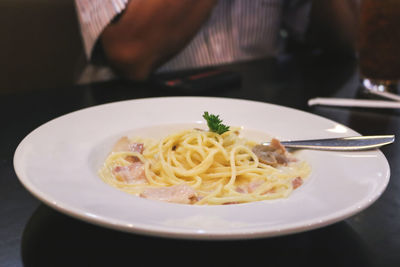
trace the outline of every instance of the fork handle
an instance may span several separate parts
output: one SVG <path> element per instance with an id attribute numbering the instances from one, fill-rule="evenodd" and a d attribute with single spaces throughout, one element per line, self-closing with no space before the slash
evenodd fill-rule
<path id="1" fill-rule="evenodd" d="M 288 148 L 305 149 L 325 150 L 340 151 L 346 151 L 367 150 L 381 147 L 381 146 L 393 143 L 395 139 L 395 135 L 377 135 L 375 136 L 356 136 L 339 138 L 323 139 L 308 140 L 290 141 L 281 141 L 281 144 Z M 262 145 L 269 145 L 269 142 L 266 142 Z"/>

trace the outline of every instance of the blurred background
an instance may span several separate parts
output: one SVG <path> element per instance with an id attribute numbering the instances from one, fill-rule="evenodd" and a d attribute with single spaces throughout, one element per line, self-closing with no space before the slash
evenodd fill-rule
<path id="1" fill-rule="evenodd" d="M 0 95 L 15 92 L 51 88 L 65 87 L 74 83 L 78 72 L 84 62 L 84 58 L 77 19 L 73 0 L 0 0 Z"/>

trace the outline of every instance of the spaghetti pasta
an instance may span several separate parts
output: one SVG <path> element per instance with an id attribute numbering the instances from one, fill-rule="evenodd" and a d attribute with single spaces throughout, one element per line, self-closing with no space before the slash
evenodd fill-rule
<path id="1" fill-rule="evenodd" d="M 125 148 L 121 148 L 121 143 L 116 145 L 117 149 L 110 153 L 99 173 L 100 177 L 107 183 L 126 192 L 147 198 L 179 203 L 202 205 L 234 204 L 288 197 L 293 190 L 300 185 L 310 172 L 310 167 L 306 162 L 297 160 L 280 145 L 279 141 L 275 141 L 276 147 L 268 147 L 260 154 L 258 145 L 254 142 L 241 137 L 238 130 L 230 130 L 222 134 L 196 129 L 189 129 L 172 134 L 159 141 L 150 139 L 136 138 L 130 139 L 124 138 Z M 271 164 L 270 157 L 275 160 Z M 265 154 L 269 160 L 264 159 Z"/>

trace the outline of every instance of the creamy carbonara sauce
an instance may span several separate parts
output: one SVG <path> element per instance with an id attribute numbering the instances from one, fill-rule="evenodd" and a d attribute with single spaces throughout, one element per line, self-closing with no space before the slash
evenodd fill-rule
<path id="1" fill-rule="evenodd" d="M 122 137 L 114 146 L 113 150 L 108 156 L 99 172 L 100 177 L 107 183 L 123 191 L 145 198 L 177 203 L 203 205 L 236 204 L 264 200 L 288 197 L 293 190 L 302 185 L 310 172 L 309 164 L 296 158 L 283 147 L 278 140 L 272 139 L 271 146 L 261 146 L 256 142 L 245 138 L 240 135 L 240 129 L 232 129 L 226 133 L 220 134 L 199 129 L 188 129 L 178 131 L 159 140 L 140 137 Z"/>

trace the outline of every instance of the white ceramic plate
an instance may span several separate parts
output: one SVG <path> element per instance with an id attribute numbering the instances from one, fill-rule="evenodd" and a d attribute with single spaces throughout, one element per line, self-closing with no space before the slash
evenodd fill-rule
<path id="1" fill-rule="evenodd" d="M 202 239 L 240 239 L 273 236 L 299 232 L 324 226 L 344 219 L 368 207 L 382 194 L 388 184 L 390 173 L 388 162 L 379 150 L 356 152 L 301 151 L 297 156 L 311 163 L 312 172 L 307 181 L 286 199 L 256 202 L 247 204 L 214 206 L 195 206 L 167 203 L 139 198 L 118 190 L 106 184 L 97 176 L 97 172 L 115 140 L 124 135 L 143 134 L 162 137 L 179 128 L 205 125 L 202 116 L 204 111 L 220 115 L 226 124 L 243 127 L 243 131 L 248 137 L 262 140 L 268 136 L 274 136 L 282 140 L 340 137 L 358 134 L 345 126 L 315 115 L 281 106 L 251 101 L 221 98 L 187 97 L 171 97 L 130 100 L 92 107 L 68 114 L 46 123 L 29 134 L 19 145 L 14 156 L 14 167 L 21 182 L 29 191 L 46 204 L 62 212 L 91 223 L 123 231 L 168 237 Z"/>

